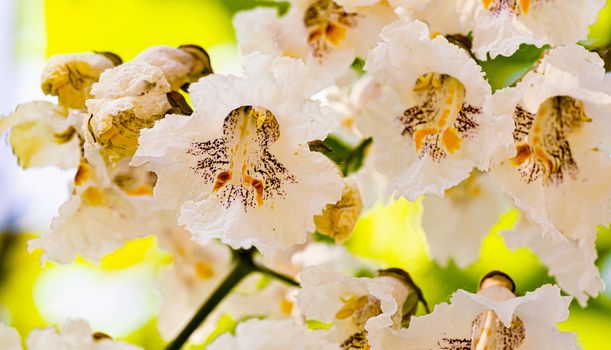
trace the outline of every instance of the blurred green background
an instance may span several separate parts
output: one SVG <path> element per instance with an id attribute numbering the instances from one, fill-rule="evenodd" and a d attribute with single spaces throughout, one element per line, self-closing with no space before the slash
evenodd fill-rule
<path id="1" fill-rule="evenodd" d="M 5 7 L 13 12 L 11 23 L 4 26 L 11 31 L 12 42 L 3 46 L 11 49 L 10 62 L 17 67 L 14 82 L 0 75 L 5 87 L 19 80 L 21 85 L 10 99 L 4 99 L 0 114 L 9 112 L 6 106 L 41 96 L 37 89 L 37 79 L 46 58 L 54 54 L 95 50 L 111 50 L 127 60 L 149 46 L 162 44 L 175 46 L 190 43 L 201 45 L 210 52 L 216 72 L 233 72 L 240 68 L 231 21 L 232 15 L 240 9 L 274 3 L 269 1 L 235 0 L 51 0 L 10 0 L 12 6 Z M 17 211 L 6 205 L 0 209 L 13 213 L 3 228 L 6 232 L 0 236 L 0 319 L 15 327 L 25 336 L 31 329 L 61 323 L 68 317 L 86 318 L 95 329 L 140 345 L 147 349 L 159 349 L 164 347 L 154 324 L 158 300 L 156 280 L 158 271 L 172 259 L 157 249 L 155 240 L 151 238 L 137 240 L 105 258 L 99 266 L 80 260 L 66 267 L 48 263 L 42 268 L 39 262 L 40 252 L 27 253 L 25 242 L 50 222 L 24 223 L 18 219 L 23 213 L 40 211 L 44 197 L 37 202 L 24 204 Z M 503 270 L 515 278 L 520 292 L 532 290 L 544 283 L 553 282 L 535 256 L 527 250 L 509 251 L 498 232 L 514 225 L 517 215 L 514 210 L 507 212 L 485 240 L 479 261 L 464 270 L 451 264 L 443 268 L 430 261 L 425 237 L 419 224 L 420 204 L 400 200 L 390 204 L 377 206 L 362 218 L 347 245 L 355 254 L 384 261 L 387 265 L 405 268 L 421 286 L 430 304 L 446 301 L 454 290 L 461 288 L 473 291 L 480 276 L 492 269 Z M 569 320 L 561 324 L 562 330 L 576 332 L 584 350 L 609 350 L 611 322 L 611 294 L 608 290 L 583 309 L 573 302 Z M 524 47 L 510 59 L 501 57 L 482 64 L 494 89 L 513 84 L 538 57 L 540 51 L 531 47 Z M 611 7 L 608 3 L 591 30 L 591 36 L 584 44 L 595 48 L 606 47 L 611 41 Z M 611 232 L 601 227 L 598 242 L 599 256 L 598 265 L 607 284 L 611 283 Z M 43 174 L 32 180 L 67 192 L 65 177 L 53 180 Z M 0 171 L 9 172 L 15 168 L 15 159 L 6 156 L 2 161 Z M 1 179 L 5 189 L 13 185 L 10 175 Z M 12 201 L 4 196 L 0 201 Z M 41 214 L 39 218 L 51 219 Z"/>

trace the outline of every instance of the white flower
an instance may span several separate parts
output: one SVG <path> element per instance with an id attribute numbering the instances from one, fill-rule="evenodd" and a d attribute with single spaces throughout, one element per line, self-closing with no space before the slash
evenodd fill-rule
<path id="1" fill-rule="evenodd" d="M 229 249 L 224 246 L 213 241 L 203 244 L 192 240 L 190 233 L 177 227 L 165 230 L 158 234 L 159 243 L 161 248 L 167 250 L 173 254 L 173 263 L 171 268 L 163 272 L 159 284 L 161 298 L 157 326 L 163 339 L 173 339 L 184 327 L 201 305 L 202 301 L 207 299 L 227 275 L 232 264 Z M 195 343 L 204 342 L 206 333 L 212 330 L 200 328 L 190 339 Z M 211 323 L 207 322 L 204 327 Z"/>
<path id="2" fill-rule="evenodd" d="M 41 88 L 44 93 L 49 95 L 58 96 L 58 101 L 60 105 L 68 108 L 85 109 L 85 100 L 91 97 L 90 92 L 92 84 L 98 81 L 100 75 L 103 71 L 121 63 L 120 58 L 114 54 L 106 53 L 83 53 L 79 54 L 65 54 L 52 56 L 48 61 L 42 75 Z"/>
<path id="3" fill-rule="evenodd" d="M 523 210 L 533 222 L 540 226 L 543 237 L 557 241 L 561 235 L 572 241 L 587 253 L 584 259 L 590 263 L 598 225 L 607 225 L 611 220 L 611 183 L 607 177 L 611 172 L 611 159 L 601 146 L 606 143 L 611 132 L 611 120 L 608 115 L 611 105 L 611 93 L 605 86 L 611 78 L 605 75 L 602 60 L 595 54 L 575 45 L 550 50 L 536 68 L 527 74 L 517 86 L 499 91 L 490 103 L 490 108 L 494 113 L 513 117 L 516 126 L 513 133 L 515 149 L 513 158 L 507 157 L 490 172 L 494 178 L 514 200 L 517 207 Z M 592 291 L 599 289 L 580 285 L 579 289 Z M 582 302 L 584 296 L 577 294 Z"/>
<path id="4" fill-rule="evenodd" d="M 393 277 L 387 276 L 372 278 L 361 278 L 347 277 L 335 272 L 314 266 L 303 269 L 299 276 L 302 286 L 297 295 L 297 303 L 300 310 L 307 319 L 319 321 L 326 323 L 333 323 L 332 332 L 334 341 L 339 342 L 345 349 L 349 346 L 363 346 L 368 343 L 368 337 L 377 332 L 383 332 L 387 329 L 400 327 L 403 315 L 402 308 L 409 292 L 407 285 Z"/>
<path id="5" fill-rule="evenodd" d="M 69 320 L 63 326 L 59 333 L 53 328 L 32 331 L 29 336 L 27 342 L 27 346 L 28 350 L 71 350 L 75 349 L 84 350 L 137 350 L 142 348 L 119 341 L 114 341 L 109 337 L 102 333 L 93 333 L 87 322 L 80 320 Z"/>
<path id="6" fill-rule="evenodd" d="M 18 160 L 20 166 L 24 168 L 34 167 L 55 166 L 65 169 L 77 167 L 80 159 L 80 149 L 77 131 L 82 120 L 85 116 L 77 112 L 70 112 L 64 108 L 45 101 L 32 101 L 17 106 L 16 110 L 7 117 L 0 119 L 0 135 L 10 129 L 8 140 Z"/>
<path id="7" fill-rule="evenodd" d="M 550 1 L 540 0 L 470 0 L 468 7 L 478 6 L 474 11 L 472 32 L 473 38 L 473 45 L 472 50 L 479 59 L 486 59 L 487 53 L 493 58 L 498 55 L 509 56 L 515 52 L 521 44 L 532 44 L 540 47 L 546 44 L 553 46 L 572 44 L 587 38 L 589 25 L 595 22 L 599 11 L 605 4 L 605 0 L 584 0 L 580 1 L 568 0 L 554 0 Z"/>
<path id="8" fill-rule="evenodd" d="M 384 91 L 367 104 L 367 112 L 359 125 L 359 130 L 372 135 L 374 140 L 373 149 L 378 170 L 388 176 L 390 190 L 413 201 L 421 194 L 432 194 L 443 195 L 444 191 L 468 177 L 474 167 L 484 170 L 488 169 L 493 154 L 503 147 L 507 148 L 511 143 L 511 118 L 495 118 L 483 110 L 484 103 L 490 94 L 490 87 L 484 79 L 481 69 L 467 52 L 440 36 L 431 39 L 426 25 L 420 22 L 399 21 L 385 28 L 381 36 L 383 40 L 370 54 L 365 69 L 384 85 Z"/>
<path id="9" fill-rule="evenodd" d="M 434 195 L 425 195 L 422 201 L 423 208 L 422 225 L 429 244 L 431 257 L 442 265 L 447 265 L 451 258 L 461 269 L 466 267 L 478 258 L 482 241 L 488 234 L 501 215 L 509 206 L 502 193 L 492 181 L 488 174 L 475 171 L 459 184 L 445 191 L 444 199 Z"/>
<path id="10" fill-rule="evenodd" d="M 366 57 L 367 51 L 373 47 L 377 40 L 380 29 L 397 18 L 392 8 L 381 0 L 357 1 L 307 0 L 291 0 L 291 7 L 288 13 L 280 18 L 275 9 L 256 9 L 240 13 L 235 16 L 234 21 L 239 44 L 243 53 L 261 51 L 267 54 L 288 56 L 302 59 L 309 63 L 322 64 L 323 73 L 338 76 L 345 72 L 356 57 Z"/>
<path id="11" fill-rule="evenodd" d="M 564 349 L 579 350 L 575 334 L 560 332 L 555 324 L 567 320 L 570 297 L 562 297 L 558 286 L 546 285 L 518 298 L 508 289 L 498 284 L 482 289 L 477 295 L 459 289 L 452 297 L 451 304 L 443 303 L 436 306 L 434 312 L 428 315 L 417 317 L 412 317 L 409 328 L 399 330 L 386 337 L 378 337 L 372 345 L 377 349 L 437 350 L 450 349 L 499 349 L 503 348 L 527 350 L 553 350 Z"/>
<path id="12" fill-rule="evenodd" d="M 239 324 L 234 335 L 227 333 L 221 336 L 207 347 L 211 350 L 259 350 L 282 349 L 307 350 L 325 350 L 340 349 L 338 346 L 326 340 L 324 331 L 310 330 L 304 325 L 299 326 L 295 324 L 290 320 L 264 320 L 252 319 Z"/>
<path id="13" fill-rule="evenodd" d="M 510 56 L 523 44 L 531 44 L 540 47 L 547 44 L 553 46 L 572 44 L 587 38 L 589 24 L 595 23 L 598 13 L 605 4 L 605 0 L 588 0 L 582 1 L 560 0 L 456 0 L 449 2 L 445 0 L 397 0 L 407 9 L 408 17 L 418 19 L 427 23 L 434 33 L 468 35 L 470 32 L 473 37 L 472 50 L 478 59 L 485 60 L 488 55 L 493 58 L 499 55 Z"/>
<path id="14" fill-rule="evenodd" d="M 209 59 L 206 52 L 197 46 L 187 45 L 183 50 L 164 46 L 152 47 L 142 52 L 131 61 L 114 68 L 106 70 L 100 77 L 99 81 L 93 85 L 91 92 L 94 97 L 86 101 L 88 111 L 91 115 L 87 127 L 94 137 L 94 142 L 101 146 L 101 152 L 108 163 L 115 164 L 125 158 L 132 156 L 138 145 L 137 141 L 141 129 L 153 127 L 155 121 L 172 112 L 191 113 L 190 108 L 181 95 L 175 91 L 184 84 L 196 80 L 201 76 L 210 72 Z"/>
<path id="15" fill-rule="evenodd" d="M 115 168 L 108 174 L 105 168 L 96 167 L 86 160 L 82 160 L 76 173 L 71 196 L 59 209 L 59 215 L 52 220 L 50 229 L 42 234 L 40 238 L 31 240 L 28 245 L 30 250 L 41 248 L 44 252 L 42 260 L 50 260 L 60 263 L 69 263 L 78 255 L 94 261 L 122 246 L 128 240 L 155 233 L 171 220 L 152 199 L 152 187 L 155 182 L 154 174 L 141 169 L 130 167 L 124 162 Z"/>
<path id="16" fill-rule="evenodd" d="M 586 305 L 588 296 L 596 296 L 603 290 L 604 285 L 595 262 L 597 255 L 594 243 L 581 240 L 572 240 L 556 232 L 552 232 L 547 236 L 542 235 L 540 227 L 531 222 L 522 214 L 515 228 L 502 233 L 508 247 L 515 250 L 521 247 L 529 247 L 548 269 L 550 275 L 554 276 L 559 286 L 569 294 L 575 297 L 582 306 Z"/>
<path id="17" fill-rule="evenodd" d="M 115 163 L 124 158 L 132 156 L 138 145 L 137 140 L 141 129 L 153 127 L 155 121 L 163 117 L 171 106 L 166 94 L 171 91 L 171 87 L 162 70 L 149 64 L 137 62 L 130 62 L 106 71 L 100 76 L 100 81 L 93 86 L 92 93 L 95 98 L 87 100 L 86 104 L 91 117 L 88 122 L 88 128 L 94 137 L 95 143 L 102 146 L 102 154 L 109 163 Z"/>
<path id="18" fill-rule="evenodd" d="M 22 350 L 21 341 L 19 334 L 16 329 L 12 328 L 0 323 L 0 349 L 5 350 Z"/>
<path id="19" fill-rule="evenodd" d="M 178 219 L 199 240 L 218 238 L 235 248 L 255 246 L 265 254 L 271 254 L 278 249 L 305 242 L 306 232 L 314 232 L 313 216 L 322 212 L 326 204 L 337 202 L 341 197 L 343 182 L 336 167 L 322 154 L 309 151 L 308 141 L 324 138 L 333 127 L 333 121 L 323 116 L 320 106 L 308 97 L 320 88 L 321 80 L 310 77 L 302 62 L 288 58 L 271 58 L 260 54 L 248 56 L 244 77 L 209 75 L 190 87 L 196 111 L 192 116 L 170 115 L 157 122 L 154 128 L 143 131 L 139 141 L 140 145 L 132 163 L 137 165 L 144 164 L 159 175 L 154 195 L 168 206 L 181 209 Z"/>

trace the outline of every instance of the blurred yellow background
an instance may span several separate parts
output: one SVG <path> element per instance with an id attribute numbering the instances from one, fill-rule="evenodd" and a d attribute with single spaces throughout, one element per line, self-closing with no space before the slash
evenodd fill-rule
<path id="1" fill-rule="evenodd" d="M 42 95 L 36 89 L 44 58 L 59 53 L 105 50 L 116 52 L 126 61 L 148 46 L 163 44 L 175 46 L 190 43 L 205 47 L 211 55 L 213 66 L 217 72 L 233 72 L 240 66 L 230 19 L 236 11 L 256 5 L 257 1 L 246 0 L 48 0 L 8 0 L 12 5 L 5 8 L 14 11 L 10 27 L 12 42 L 1 47 L 11 48 L 9 62 L 16 69 L 8 72 L 13 79 L 0 75 L 4 89 L 14 82 L 19 85 L 16 92 L 2 101 L 0 114 L 8 113 L 15 104 Z M 22 335 L 27 335 L 31 329 L 61 323 L 68 317 L 86 318 L 95 329 L 150 349 L 160 349 L 164 345 L 154 325 L 158 298 L 155 288 L 157 272 L 172 259 L 158 250 L 153 237 L 132 241 L 123 248 L 105 258 L 99 267 L 81 260 L 65 267 L 50 263 L 43 267 L 39 264 L 40 252 L 27 253 L 25 242 L 48 224 L 49 215 L 39 215 L 25 224 L 18 215 L 42 210 L 44 196 L 19 208 L 2 229 L 8 231 L 0 236 L 0 319 L 16 327 Z M 362 218 L 347 245 L 356 254 L 384 261 L 387 265 L 401 267 L 409 271 L 421 286 L 430 304 L 446 301 L 456 288 L 474 290 L 480 276 L 492 269 L 503 270 L 515 278 L 520 292 L 532 290 L 544 283 L 553 281 L 535 256 L 527 250 L 509 251 L 498 232 L 514 224 L 517 214 L 510 210 L 499 222 L 485 241 L 479 261 L 465 270 L 452 265 L 442 268 L 428 258 L 426 239 L 419 225 L 420 204 L 400 200 L 387 205 L 378 205 Z M 584 350 L 609 350 L 609 330 L 611 326 L 611 294 L 608 290 L 583 309 L 573 302 L 570 319 L 561 325 L 562 330 L 576 332 Z M 608 45 L 611 40 L 611 7 L 608 3 L 593 28 L 587 44 L 597 47 Z M 602 227 L 599 231 L 599 266 L 604 279 L 611 284 L 611 231 Z M 43 172 L 27 179 L 40 186 L 56 188 L 55 197 L 68 190 L 63 175 L 49 177 Z M 509 65 L 486 69 L 497 85 L 502 85 L 520 68 Z M 13 157 L 1 158 L 0 170 L 6 172 L 17 171 Z M 3 177 L 4 184 L 0 190 L 10 187 L 26 175 L 21 174 L 16 177 Z M 0 210 L 13 210 L 0 205 Z M 32 233 L 16 233 L 33 229 Z"/>

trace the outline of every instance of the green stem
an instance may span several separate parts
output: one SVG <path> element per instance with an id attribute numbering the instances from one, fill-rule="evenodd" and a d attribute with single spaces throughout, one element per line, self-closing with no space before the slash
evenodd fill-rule
<path id="1" fill-rule="evenodd" d="M 253 260 L 254 249 L 249 250 L 243 250 L 233 251 L 238 263 L 225 279 L 205 302 L 181 332 L 166 348 L 166 350 L 180 350 L 188 340 L 192 334 L 205 320 L 208 316 L 215 308 L 231 291 L 241 281 L 252 272 L 259 272 L 270 276 L 293 286 L 299 286 L 299 283 L 294 280 L 290 277 L 272 270 L 262 265 L 255 264 Z"/>
<path id="2" fill-rule="evenodd" d="M 261 273 L 262 273 L 279 280 L 287 284 L 293 286 L 298 287 L 301 285 L 296 281 L 288 276 L 272 270 L 264 266 L 259 265 L 255 264 L 255 270 Z"/>
<path id="3" fill-rule="evenodd" d="M 256 270 L 252 260 L 252 252 L 247 251 L 245 252 L 237 252 L 238 258 L 238 263 L 222 283 L 217 288 L 205 303 L 201 307 L 181 332 L 166 348 L 166 350 L 179 350 L 188 340 L 191 335 L 203 322 L 214 309 L 231 291 L 239 282 L 252 272 Z"/>

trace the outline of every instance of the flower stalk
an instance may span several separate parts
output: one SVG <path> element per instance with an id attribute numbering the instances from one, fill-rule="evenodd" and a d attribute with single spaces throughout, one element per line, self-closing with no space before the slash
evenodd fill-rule
<path id="1" fill-rule="evenodd" d="M 246 277 L 251 273 L 258 272 L 268 275 L 290 285 L 298 287 L 300 284 L 290 277 L 255 263 L 253 257 L 255 250 L 251 249 L 249 250 L 241 250 L 233 251 L 237 263 L 233 269 L 207 300 L 205 301 L 193 317 L 180 333 L 166 348 L 166 350 L 179 350 L 188 340 L 195 331 L 206 319 L 209 315 L 233 289 L 237 285 Z"/>

